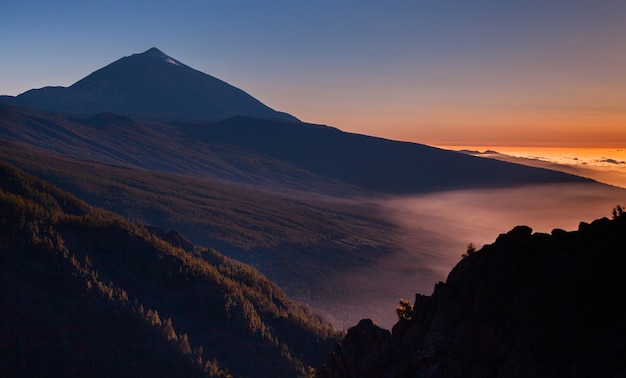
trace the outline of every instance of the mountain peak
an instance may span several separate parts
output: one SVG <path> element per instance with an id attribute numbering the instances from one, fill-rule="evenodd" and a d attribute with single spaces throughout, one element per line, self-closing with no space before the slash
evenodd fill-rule
<path id="1" fill-rule="evenodd" d="M 142 55 L 158 57 L 167 57 L 167 55 L 162 52 L 162 51 L 155 47 L 153 47 L 140 54 Z"/>
<path id="2" fill-rule="evenodd" d="M 299 122 L 296 118 L 285 113 L 277 112 L 242 90 L 214 77 L 194 69 L 169 56 L 156 47 L 152 47 L 145 51 L 126 56 L 92 73 L 69 87 L 47 88 L 31 90 L 9 100 L 13 103 L 49 112 L 91 116 L 100 113 L 112 113 L 147 119 L 207 121 L 224 120 L 238 115 L 266 119 L 282 119 L 294 122 Z"/>
<path id="3" fill-rule="evenodd" d="M 144 52 L 136 55 L 149 57 L 154 58 L 165 61 L 165 62 L 179 66 L 181 65 L 181 63 L 175 59 L 162 52 L 162 51 L 155 47 L 152 47 Z"/>

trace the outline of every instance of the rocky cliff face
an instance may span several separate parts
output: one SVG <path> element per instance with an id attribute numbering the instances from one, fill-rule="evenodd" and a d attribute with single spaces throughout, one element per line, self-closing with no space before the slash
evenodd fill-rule
<path id="1" fill-rule="evenodd" d="M 391 334 L 366 320 L 349 330 L 343 341 L 338 344 L 318 373 L 319 377 L 555 377 L 626 376 L 626 321 L 626 216 L 622 215 L 612 220 L 604 218 L 590 224 L 581 223 L 577 231 L 554 230 L 551 234 L 532 233 L 531 228 L 519 226 L 497 238 L 496 242 L 462 259 L 451 272 L 446 282 L 437 284 L 431 296 L 416 295 L 413 309 L 393 327 Z"/>

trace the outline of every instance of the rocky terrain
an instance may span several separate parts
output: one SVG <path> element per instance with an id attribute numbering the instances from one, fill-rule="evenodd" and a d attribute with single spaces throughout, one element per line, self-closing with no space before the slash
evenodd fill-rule
<path id="1" fill-rule="evenodd" d="M 626 293 L 626 218 L 621 207 L 616 207 L 612 220 L 605 218 L 590 223 L 581 223 L 577 231 L 553 230 L 551 234 L 533 233 L 527 226 L 519 226 L 505 234 L 500 235 L 494 243 L 474 252 L 470 248 L 466 255 L 450 273 L 445 283 L 437 284 L 431 296 L 417 294 L 414 304 L 403 302 L 398 309 L 400 319 L 391 332 L 381 329 L 368 320 L 363 320 L 350 330 L 319 371 L 318 377 L 588 377 L 592 376 L 615 377 L 626 375 L 626 363 L 622 357 L 626 352 L 626 305 L 623 299 Z"/>

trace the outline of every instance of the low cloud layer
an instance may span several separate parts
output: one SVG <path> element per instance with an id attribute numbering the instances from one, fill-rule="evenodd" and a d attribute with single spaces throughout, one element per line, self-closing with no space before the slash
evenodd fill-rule
<path id="1" fill-rule="evenodd" d="M 626 152 L 621 149 L 575 149 L 571 152 L 559 150 L 555 148 L 536 151 L 532 149 L 526 151 L 522 148 L 510 151 L 505 147 L 495 147 L 499 152 L 488 150 L 482 152 L 474 150 L 464 150 L 462 152 L 478 156 L 555 170 L 590 178 L 601 182 L 626 188 L 626 162 L 624 158 Z"/>
<path id="2" fill-rule="evenodd" d="M 614 165 L 621 165 L 626 164 L 626 162 L 624 161 L 620 161 L 610 158 L 603 158 L 598 160 L 598 163 L 606 163 Z"/>
<path id="3" fill-rule="evenodd" d="M 512 189 L 457 191 L 410 197 L 400 197 L 382 201 L 378 204 L 388 218 L 398 226 L 397 233 L 398 242 L 402 245 L 402 250 L 382 260 L 375 266 L 351 272 L 342 277 L 336 284 L 341 292 L 350 294 L 336 302 L 316 305 L 337 327 L 345 329 L 356 324 L 361 318 L 371 318 L 380 325 L 389 328 L 398 320 L 394 310 L 401 297 L 413 301 L 415 293 L 430 295 L 436 282 L 445 280 L 447 274 L 460 259 L 470 241 L 478 248 L 495 241 L 496 237 L 518 225 L 528 225 L 536 232 L 550 232 L 556 228 L 575 231 L 581 221 L 590 222 L 595 219 L 610 215 L 613 206 L 626 203 L 626 191 L 609 186 L 578 184 L 534 186 Z"/>

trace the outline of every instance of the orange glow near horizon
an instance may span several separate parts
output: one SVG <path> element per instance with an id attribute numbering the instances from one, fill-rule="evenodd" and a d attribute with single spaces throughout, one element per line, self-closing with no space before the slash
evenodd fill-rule
<path id="1" fill-rule="evenodd" d="M 552 147 L 530 146 L 498 146 L 492 145 L 488 146 L 462 145 L 438 145 L 437 147 L 449 150 L 467 150 L 483 152 L 489 150 L 504 154 L 515 158 L 532 159 L 524 161 L 520 160 L 519 163 L 533 165 L 531 161 L 542 162 L 539 166 L 587 177 L 605 183 L 626 188 L 626 148 L 616 147 L 612 148 Z"/>
<path id="2" fill-rule="evenodd" d="M 553 147 L 531 146 L 515 146 L 511 145 L 505 146 L 493 146 L 481 145 L 483 146 L 469 145 L 460 146 L 458 145 L 439 145 L 436 147 L 452 150 L 459 150 L 463 149 L 481 151 L 491 150 L 517 157 L 541 157 L 550 158 L 551 161 L 558 163 L 569 163 L 573 160 L 577 159 L 585 162 L 589 165 L 593 161 L 609 158 L 626 162 L 626 148 L 584 147 Z"/>
<path id="3" fill-rule="evenodd" d="M 395 140 L 399 140 L 431 145 L 481 145 L 579 148 L 626 148 L 626 114 L 585 114 L 570 115 L 560 114 L 484 114 L 480 116 L 471 112 L 452 111 L 446 112 L 440 111 L 428 116 L 414 118 L 384 117 L 377 118 L 372 114 L 365 114 L 352 119 L 338 117 L 337 121 L 331 124 L 345 131 L 367 134 Z"/>
<path id="4" fill-rule="evenodd" d="M 352 90 L 343 89 L 331 92 L 316 88 L 294 99 L 287 105 L 304 121 L 331 125 L 345 131 L 431 145 L 488 145 L 509 146 L 626 148 L 626 104 L 619 78 L 613 78 L 612 85 L 610 78 L 579 75 L 572 78 L 556 78 L 558 70 L 550 77 L 512 77 L 501 68 L 478 76 L 459 76 L 457 82 L 431 80 L 424 83 L 399 83 L 393 88 L 383 87 L 374 92 L 358 87 Z M 317 104 L 313 110 L 305 104 Z"/>

